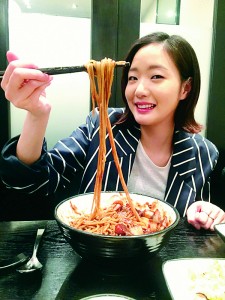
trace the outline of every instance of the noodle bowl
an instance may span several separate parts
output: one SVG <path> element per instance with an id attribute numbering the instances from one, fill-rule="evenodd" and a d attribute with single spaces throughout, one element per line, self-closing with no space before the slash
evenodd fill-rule
<path id="1" fill-rule="evenodd" d="M 97 261 L 119 261 L 124 262 L 128 260 L 137 258 L 139 260 L 146 259 L 159 251 L 165 244 L 168 240 L 172 231 L 177 225 L 180 219 L 179 214 L 173 206 L 164 201 L 158 200 L 158 205 L 165 213 L 170 220 L 168 226 L 155 232 L 133 235 L 113 235 L 96 233 L 75 228 L 71 225 L 71 221 L 73 221 L 76 216 L 71 204 L 76 206 L 77 210 L 81 213 L 89 214 L 91 211 L 93 199 L 93 193 L 88 194 L 84 194 L 69 198 L 58 204 L 55 209 L 55 218 L 65 238 L 78 255 L 87 259 Z M 120 194 L 117 192 L 101 192 L 101 203 L 100 207 L 108 207 L 115 199 Z M 136 194 L 130 194 L 134 203 L 143 206 L 146 202 L 149 203 L 155 202 L 155 199 L 144 195 Z"/>

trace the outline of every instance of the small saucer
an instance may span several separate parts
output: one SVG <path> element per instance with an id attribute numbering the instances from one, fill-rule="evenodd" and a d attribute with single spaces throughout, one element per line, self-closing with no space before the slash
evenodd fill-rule
<path id="1" fill-rule="evenodd" d="M 225 243 L 225 223 L 219 223 L 221 224 L 216 224 L 214 227 L 216 232 Z"/>
<path id="2" fill-rule="evenodd" d="M 136 300 L 134 299 L 126 296 L 115 294 L 97 294 L 99 295 L 94 295 L 83 298 L 80 300 Z"/>

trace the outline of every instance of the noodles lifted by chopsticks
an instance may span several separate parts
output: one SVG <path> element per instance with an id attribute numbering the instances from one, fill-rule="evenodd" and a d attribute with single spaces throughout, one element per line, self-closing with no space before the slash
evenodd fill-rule
<path id="1" fill-rule="evenodd" d="M 94 190 L 94 196 L 91 217 L 90 215 L 91 220 L 95 218 L 100 211 L 100 201 L 102 186 L 102 180 L 104 172 L 105 167 L 105 163 L 106 147 L 105 142 L 106 132 L 108 132 L 110 142 L 112 150 L 112 154 L 117 168 L 120 180 L 130 206 L 132 212 L 136 219 L 136 220 L 140 221 L 140 217 L 137 212 L 133 204 L 131 199 L 125 182 L 123 176 L 119 161 L 117 154 L 114 140 L 111 125 L 108 114 L 108 105 L 111 93 L 111 89 L 113 81 L 114 71 L 116 64 L 125 64 L 125 62 L 115 62 L 113 59 L 106 58 L 100 61 L 91 60 L 86 66 L 89 75 L 92 99 L 93 111 L 97 104 L 99 111 L 100 124 L 99 131 L 99 146 L 98 161 L 96 178 Z"/>

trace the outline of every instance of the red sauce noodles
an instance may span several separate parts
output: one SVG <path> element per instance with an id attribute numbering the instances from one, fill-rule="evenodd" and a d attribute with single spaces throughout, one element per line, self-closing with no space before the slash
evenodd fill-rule
<path id="1" fill-rule="evenodd" d="M 148 234 L 163 230 L 171 224 L 172 224 L 172 219 L 168 212 L 163 207 L 159 201 L 154 199 L 152 201 L 140 203 L 137 201 L 132 202 L 141 220 L 137 221 L 132 211 L 126 196 L 124 193 L 119 193 L 113 195 L 109 200 L 107 206 L 101 206 L 96 217 L 92 220 L 90 220 L 90 214 L 77 208 L 71 199 L 70 204 L 73 213 L 66 219 L 72 227 L 85 231 L 98 234 L 114 236 L 127 236 Z"/>
<path id="2" fill-rule="evenodd" d="M 99 146 L 98 161 L 96 178 L 94 190 L 94 195 L 92 211 L 90 219 L 94 219 L 97 215 L 100 209 L 100 204 L 102 185 L 102 180 L 104 172 L 105 166 L 105 162 L 106 148 L 105 144 L 106 130 L 108 133 L 110 142 L 112 150 L 113 157 L 115 162 L 122 186 L 125 193 L 130 206 L 132 212 L 136 219 L 140 221 L 140 217 L 135 209 L 129 194 L 128 189 L 124 180 L 118 157 L 113 136 L 111 125 L 108 114 L 108 105 L 111 93 L 111 89 L 113 80 L 114 70 L 116 64 L 125 64 L 125 62 L 115 62 L 113 59 L 106 58 L 100 61 L 91 60 L 86 66 L 88 74 L 89 74 L 93 109 L 93 111 L 96 103 L 98 107 L 99 111 L 100 124 L 99 131 Z"/>

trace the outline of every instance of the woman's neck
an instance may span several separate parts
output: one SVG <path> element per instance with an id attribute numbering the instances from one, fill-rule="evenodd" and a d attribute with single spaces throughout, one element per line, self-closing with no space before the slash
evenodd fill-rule
<path id="1" fill-rule="evenodd" d="M 154 163 L 156 165 L 160 167 L 162 167 L 166 166 L 172 154 L 173 150 L 173 143 L 174 127 L 163 128 L 163 129 L 148 126 L 141 126 L 141 142 L 144 149 L 146 153 L 149 157 Z"/>

